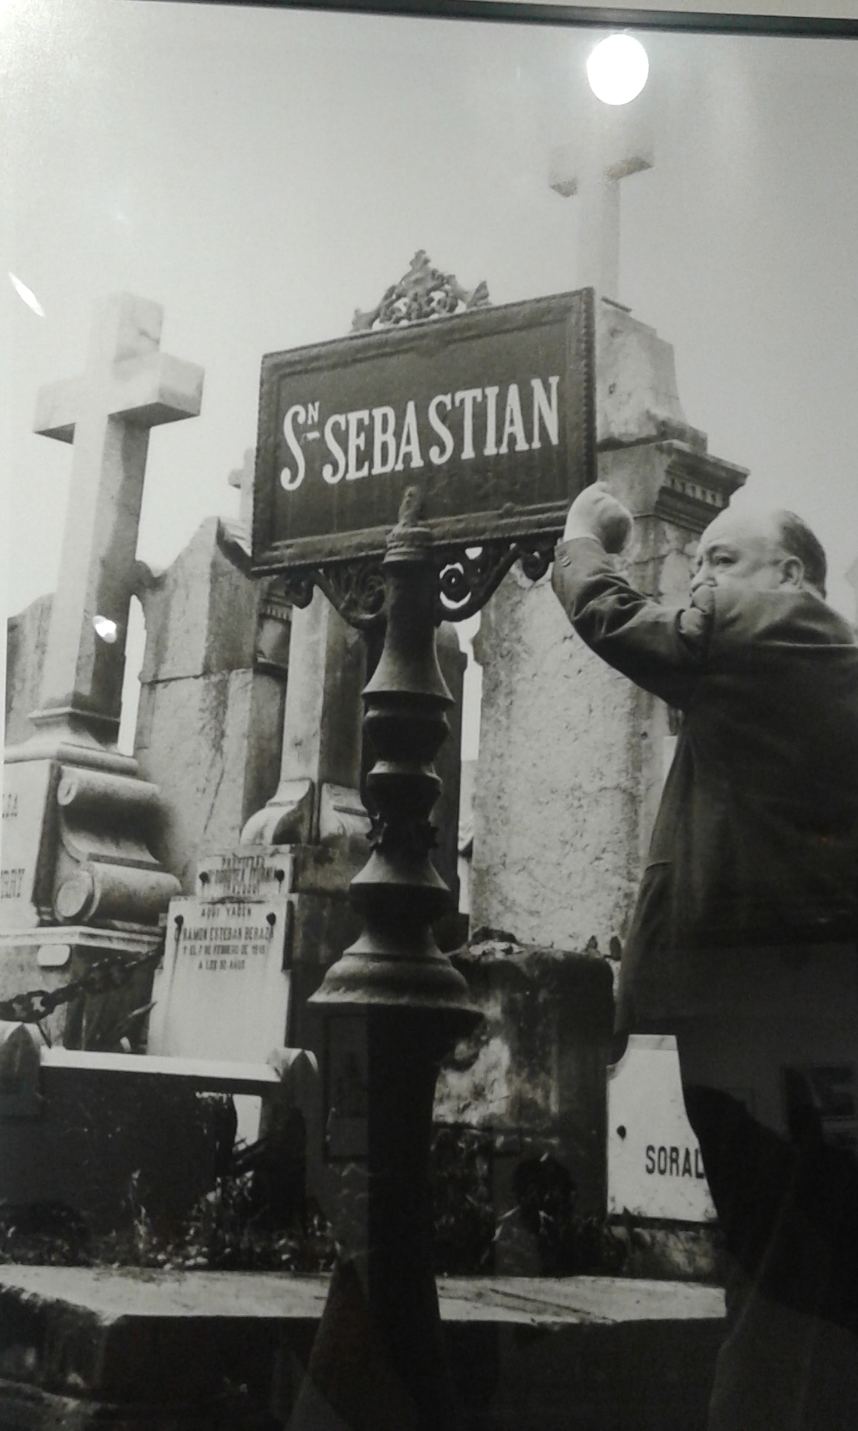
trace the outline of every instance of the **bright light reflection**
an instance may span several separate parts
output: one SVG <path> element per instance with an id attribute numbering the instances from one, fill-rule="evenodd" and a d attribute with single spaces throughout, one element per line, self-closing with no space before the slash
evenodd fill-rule
<path id="1" fill-rule="evenodd" d="M 40 317 L 46 317 L 45 311 L 33 291 L 10 271 L 8 277 L 16 293 L 29 308 Z"/>
<path id="2" fill-rule="evenodd" d="M 591 52 L 587 62 L 587 74 L 591 89 L 598 99 L 607 104 L 620 105 L 630 102 L 642 91 L 647 79 L 649 68 L 649 61 L 643 45 L 629 34 L 617 33 L 599 42 Z"/>
<path id="3" fill-rule="evenodd" d="M 100 615 L 96 615 L 93 619 L 93 626 L 98 637 L 108 644 L 115 644 L 118 634 L 118 628 L 116 623 L 110 619 Z"/>

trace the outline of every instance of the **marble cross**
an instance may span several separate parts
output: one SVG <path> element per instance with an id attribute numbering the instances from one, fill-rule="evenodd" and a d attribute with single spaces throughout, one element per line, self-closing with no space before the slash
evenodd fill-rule
<path id="1" fill-rule="evenodd" d="M 159 352 L 163 313 L 157 304 L 122 293 L 100 304 L 90 338 L 85 372 L 81 377 L 47 386 L 38 393 L 34 431 L 73 444 L 72 475 L 57 588 L 53 602 L 38 711 L 31 718 L 39 725 L 73 732 L 108 746 L 115 743 L 119 724 L 126 632 L 150 428 L 200 413 L 203 369 Z"/>
<path id="2" fill-rule="evenodd" d="M 580 202 L 578 259 L 576 287 L 594 287 L 598 296 L 619 300 L 620 206 L 620 180 L 654 166 L 652 144 L 645 127 L 638 125 L 635 133 L 630 119 L 620 112 L 612 113 L 602 104 L 583 126 L 579 143 L 560 146 L 550 156 L 549 184 L 552 189 L 564 197 L 578 196 Z"/>

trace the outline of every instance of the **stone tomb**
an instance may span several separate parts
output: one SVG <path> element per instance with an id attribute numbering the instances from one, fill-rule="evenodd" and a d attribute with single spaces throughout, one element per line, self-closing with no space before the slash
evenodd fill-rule
<path id="1" fill-rule="evenodd" d="M 239 1272 L 151 1272 L 142 1277 L 138 1270 L 8 1266 L 0 1268 L 0 1422 L 9 1431 L 269 1431 L 345 1427 L 346 1423 L 330 1406 L 320 1406 L 304 1373 L 327 1293 L 328 1277 Z M 716 1288 L 604 1278 L 439 1278 L 439 1303 L 463 1431 L 545 1431 L 570 1425 L 573 1405 L 575 1431 L 691 1431 L 702 1426 L 717 1344 L 723 1334 L 723 1296 Z M 380 1375 L 378 1356 L 359 1317 L 342 1352 L 343 1388 L 364 1386 Z"/>

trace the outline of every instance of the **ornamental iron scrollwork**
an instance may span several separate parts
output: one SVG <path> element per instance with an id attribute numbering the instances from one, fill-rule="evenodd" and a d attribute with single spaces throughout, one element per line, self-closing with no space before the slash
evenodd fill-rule
<path id="1" fill-rule="evenodd" d="M 278 585 L 283 597 L 293 605 L 303 609 L 310 605 L 315 587 L 319 588 L 346 622 L 358 630 L 369 631 L 377 628 L 383 619 L 385 596 L 385 586 L 379 558 L 357 558 L 313 568 L 288 572 L 280 578 Z"/>
<path id="2" fill-rule="evenodd" d="M 482 280 L 474 290 L 466 290 L 452 274 L 445 274 L 432 265 L 424 249 L 416 251 L 405 274 L 387 289 L 376 307 L 368 311 L 355 310 L 352 325 L 353 334 L 377 331 L 422 320 L 444 317 L 490 305 L 487 284 Z"/>
<path id="3" fill-rule="evenodd" d="M 444 552 L 436 558 L 438 575 L 437 596 L 437 621 L 462 621 L 480 611 L 515 563 L 519 561 L 525 578 L 535 582 L 547 572 L 553 559 L 555 541 L 553 537 L 516 540 L 501 539 L 486 541 L 480 545 Z"/>
<path id="4" fill-rule="evenodd" d="M 546 574 L 553 559 L 555 537 L 519 540 L 493 539 L 468 548 L 442 549 L 433 556 L 437 574 L 436 601 L 436 622 L 464 620 L 478 613 L 493 594 L 512 567 L 518 562 L 525 577 L 533 583 Z M 277 589 L 281 598 L 300 609 L 309 606 L 315 589 L 320 588 L 346 622 L 356 629 L 366 632 L 380 629 L 384 620 L 385 590 L 380 557 L 352 559 L 287 573 L 278 578 Z"/>

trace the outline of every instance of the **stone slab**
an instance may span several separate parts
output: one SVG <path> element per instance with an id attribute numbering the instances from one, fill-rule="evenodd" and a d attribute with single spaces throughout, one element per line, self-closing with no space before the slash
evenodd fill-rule
<path id="1" fill-rule="evenodd" d="M 53 862 L 50 847 L 50 821 L 53 792 L 58 778 L 59 766 L 48 759 L 7 764 L 3 770 L 2 789 L 2 823 L 0 837 L 0 929 L 35 927 L 39 922 L 39 907 L 49 900 Z"/>
<path id="2" fill-rule="evenodd" d="M 168 916 L 165 957 L 154 978 L 152 996 L 155 1003 L 150 1019 L 148 1048 L 150 1053 L 188 1057 L 260 1061 L 285 1042 L 290 978 L 284 967 L 288 960 L 288 902 L 285 898 L 255 902 L 229 901 L 219 903 L 188 897 L 171 900 Z"/>
<path id="3" fill-rule="evenodd" d="M 362 838 L 345 843 L 333 841 L 327 844 L 253 845 L 205 852 L 197 861 L 197 891 L 201 899 L 241 899 L 274 898 L 291 893 L 330 896 L 336 899 L 347 899 L 350 881 L 367 860 L 369 847 Z"/>
<path id="4" fill-rule="evenodd" d="M 80 951 L 96 957 L 124 953 L 129 959 L 143 956 L 154 949 L 160 938 L 159 931 L 152 927 L 136 926 L 113 929 L 81 924 L 44 926 L 34 929 L 23 927 L 0 931 L 0 962 L 5 961 L 15 949 L 29 954 L 39 968 L 54 968 L 66 966 L 75 952 Z"/>
<path id="5" fill-rule="evenodd" d="M 24 1401 L 46 1395 L 88 1397 L 97 1409 L 89 1420 L 15 1420 L 15 1431 L 59 1425 L 80 1428 L 122 1427 L 122 1431 L 172 1431 L 185 1423 L 166 1418 L 134 1419 L 134 1398 L 175 1403 L 181 1397 L 189 1414 L 228 1377 L 248 1385 L 258 1407 L 267 1403 L 286 1425 L 327 1297 L 328 1277 L 266 1273 L 192 1272 L 6 1266 L 0 1269 L 0 1377 L 0 1415 Z M 439 1300 L 453 1374 L 463 1406 L 462 1431 L 565 1431 L 574 1405 L 576 1431 L 703 1431 L 707 1390 L 723 1320 L 723 1296 L 717 1288 L 603 1278 L 542 1279 L 485 1277 L 439 1279 Z M 213 1418 L 206 1431 L 222 1424 Z"/>
<path id="6" fill-rule="evenodd" d="M 704 1173 L 700 1150 L 684 1109 L 675 1039 L 667 1036 L 641 1035 L 631 1037 L 625 1055 L 616 1066 L 608 1082 L 608 1211 L 614 1215 L 627 1211 L 636 1217 L 706 1223 L 715 1220 L 715 1211 Z"/>
<path id="7" fill-rule="evenodd" d="M 104 1330 L 115 1321 L 138 1321 L 142 1327 L 158 1318 L 198 1321 L 316 1319 L 324 1306 L 330 1278 L 326 1273 L 306 1275 L 257 1272 L 170 1272 L 134 1269 L 28 1266 L 0 1266 L 0 1298 L 14 1292 L 77 1310 L 90 1326 Z M 481 1320 L 538 1324 L 601 1322 L 606 1324 L 723 1318 L 724 1298 L 721 1288 L 699 1284 L 591 1276 L 560 1278 L 498 1277 L 438 1277 L 439 1304 L 444 1322 Z"/>
<path id="8" fill-rule="evenodd" d="M 129 961 L 145 956 L 154 950 L 161 938 L 156 928 L 103 929 L 85 925 L 43 926 L 0 931 L 0 1000 L 9 1000 L 29 991 L 42 990 L 53 991 L 84 973 L 92 961 L 108 956 L 121 956 Z M 53 1043 L 76 1042 L 80 1033 L 80 1002 L 59 1005 L 44 1021 Z M 134 975 L 134 987 L 139 993 L 139 1003 L 144 1003 L 146 974 Z M 109 994 L 103 997 L 109 1000 L 117 996 Z"/>
<path id="9" fill-rule="evenodd" d="M 233 849 L 205 853 L 198 861 L 197 882 L 200 897 L 207 899 L 277 899 L 293 888 L 293 872 L 294 860 L 288 849 L 280 846 L 255 846 L 244 849 Z"/>
<path id="10" fill-rule="evenodd" d="M 186 1086 L 202 1091 L 240 1092 L 253 1094 L 269 1092 L 281 1082 L 275 1067 L 267 1064 L 236 1061 L 177 1058 L 147 1054 L 107 1053 L 53 1047 L 42 1050 L 41 1067 L 47 1070 L 73 1070 L 106 1075 L 112 1079 L 124 1077 L 169 1078 L 180 1079 Z"/>

